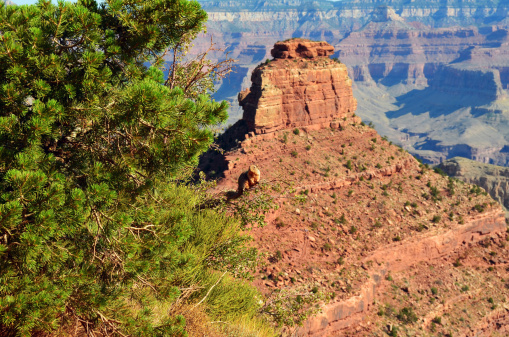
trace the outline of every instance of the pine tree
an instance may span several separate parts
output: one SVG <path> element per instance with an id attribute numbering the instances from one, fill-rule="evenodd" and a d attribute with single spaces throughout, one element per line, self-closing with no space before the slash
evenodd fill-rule
<path id="1" fill-rule="evenodd" d="M 76 3 L 60 2 L 56 5 L 47 0 L 41 0 L 34 6 L 0 6 L 0 334 L 7 336 L 51 332 L 66 324 L 80 324 L 84 330 L 127 335 L 186 335 L 183 317 L 156 311 L 182 296 L 181 288 L 197 286 L 195 297 L 202 296 L 220 277 L 213 270 L 235 270 L 239 255 L 251 256 L 252 252 L 244 248 L 245 237 L 239 236 L 239 221 L 213 211 L 199 209 L 201 192 L 179 184 L 196 164 L 198 156 L 214 141 L 211 126 L 226 120 L 226 103 L 216 103 L 206 94 L 208 86 L 198 85 L 187 89 L 168 84 L 163 75 L 164 57 L 168 50 L 181 48 L 182 41 L 191 41 L 204 27 L 206 14 L 194 0 L 109 0 L 100 5 L 92 0 L 80 0 Z M 247 294 L 232 301 L 222 314 L 229 316 L 228 310 L 255 314 L 257 309 L 256 294 L 250 287 L 225 277 L 229 290 Z M 214 302 L 213 294 L 206 301 Z M 181 78 L 171 83 L 183 83 Z"/>

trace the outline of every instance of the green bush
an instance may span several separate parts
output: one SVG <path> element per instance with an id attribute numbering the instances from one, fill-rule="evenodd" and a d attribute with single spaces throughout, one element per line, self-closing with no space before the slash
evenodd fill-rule
<path id="1" fill-rule="evenodd" d="M 418 318 L 417 316 L 411 307 L 405 307 L 401 309 L 397 315 L 397 318 L 402 322 L 406 324 L 414 323 L 417 322 Z"/>
<path id="2" fill-rule="evenodd" d="M 345 215 L 346 214 L 342 214 L 340 218 L 334 219 L 334 222 L 338 224 L 345 224 L 347 221 Z"/>
<path id="3" fill-rule="evenodd" d="M 485 204 L 481 205 L 482 204 L 476 204 L 474 207 L 474 208 L 477 212 L 482 213 L 485 209 L 486 204 L 485 206 Z"/>

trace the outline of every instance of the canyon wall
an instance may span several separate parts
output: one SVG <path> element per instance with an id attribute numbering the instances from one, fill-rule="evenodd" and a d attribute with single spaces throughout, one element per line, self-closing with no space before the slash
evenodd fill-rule
<path id="1" fill-rule="evenodd" d="M 425 238 L 416 238 L 415 240 L 376 251 L 364 259 L 365 262 L 372 261 L 379 266 L 371 271 L 370 278 L 361 288 L 359 295 L 344 301 L 325 306 L 321 314 L 308 320 L 303 328 L 299 329 L 294 336 L 332 336 L 340 334 L 347 327 L 358 324 L 363 320 L 362 316 L 372 308 L 374 302 L 376 302 L 377 292 L 383 278 L 390 273 L 405 271 L 411 266 L 424 262 L 428 263 L 438 260 L 442 257 L 460 252 L 468 245 L 473 245 L 493 235 L 502 234 L 506 230 L 503 214 L 498 210 L 473 218 L 464 225 L 456 226 L 443 234 Z M 503 319 L 508 319 L 506 314 Z M 493 328 L 486 331 L 494 331 Z"/>
<path id="2" fill-rule="evenodd" d="M 218 84 L 217 99 L 228 99 L 232 106 L 229 124 L 241 118 L 243 112 L 237 103 L 237 92 L 248 89 L 250 75 L 256 64 L 272 57 L 270 51 L 274 42 L 294 37 L 301 37 L 325 41 L 335 47 L 335 56 L 348 67 L 349 77 L 354 81 L 353 92 L 359 103 L 357 113 L 367 123 L 372 122 L 378 131 L 426 162 L 437 164 L 456 155 L 498 165 L 508 165 L 509 158 L 501 149 L 508 144 L 509 104 L 505 98 L 509 87 L 509 50 L 507 13 L 509 5 L 502 1 L 474 2 L 450 1 L 446 3 L 438 1 L 423 2 L 389 1 L 251 1 L 241 2 L 233 1 L 200 1 L 209 14 L 208 34 L 196 44 L 199 49 L 205 47 L 210 37 L 239 61 L 237 75 Z M 211 56 L 218 59 L 223 56 L 218 53 Z"/>

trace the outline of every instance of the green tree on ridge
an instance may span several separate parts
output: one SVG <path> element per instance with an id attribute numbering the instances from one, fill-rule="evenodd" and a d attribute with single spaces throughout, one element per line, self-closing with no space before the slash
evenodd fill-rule
<path id="1" fill-rule="evenodd" d="M 211 210 L 200 210 L 202 191 L 177 184 L 188 177 L 200 154 L 213 142 L 212 126 L 225 120 L 227 104 L 212 102 L 203 83 L 184 89 L 165 84 L 163 73 L 165 53 L 185 41 L 191 41 L 204 27 L 206 14 L 194 0 L 109 0 L 99 6 L 94 0 L 81 0 L 76 3 L 60 2 L 56 5 L 46 0 L 40 0 L 36 6 L 0 6 L 0 334 L 7 336 L 54 332 L 63 325 L 77 323 L 85 330 L 117 335 L 185 335 L 185 320 L 168 309 L 186 287 L 197 287 L 192 296 L 211 302 L 209 314 L 233 319 L 237 316 L 253 317 L 260 308 L 257 292 L 251 287 L 227 276 L 220 280 L 223 271 L 236 271 L 241 261 L 250 261 L 254 253 L 243 245 L 247 238 L 239 234 L 239 221 Z M 216 306 L 228 298 L 228 306 Z M 206 292 L 217 284 L 213 292 Z"/>

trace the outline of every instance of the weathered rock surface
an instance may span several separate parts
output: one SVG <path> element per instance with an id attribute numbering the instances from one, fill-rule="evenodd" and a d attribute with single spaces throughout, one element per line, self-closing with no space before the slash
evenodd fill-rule
<path id="1" fill-rule="evenodd" d="M 410 266 L 425 262 L 433 261 L 453 253 L 459 253 L 469 245 L 475 244 L 491 235 L 505 232 L 504 218 L 499 209 L 471 219 L 465 225 L 457 225 L 448 231 L 438 235 L 423 238 L 419 237 L 399 245 L 392 246 L 378 250 L 363 259 L 365 263 L 369 261 L 375 262 L 379 267 L 371 271 L 371 277 L 362 287 L 359 295 L 346 300 L 325 306 L 322 313 L 308 320 L 303 328 L 299 329 L 295 336 L 332 336 L 336 335 L 349 326 L 357 324 L 362 320 L 362 313 L 368 311 L 376 299 L 378 288 L 383 278 L 390 273 L 401 272 L 408 270 Z M 509 319 L 506 315 L 505 320 Z"/>
<path id="2" fill-rule="evenodd" d="M 272 132 L 282 129 L 296 127 L 330 127 L 330 123 L 351 119 L 356 108 L 356 101 L 352 93 L 352 89 L 346 66 L 327 57 L 333 53 L 333 47 L 324 42 L 313 42 L 300 39 L 295 39 L 276 43 L 271 53 L 275 57 L 273 61 L 260 65 L 253 71 L 251 88 L 239 93 L 239 103 L 244 109 L 243 120 L 247 122 L 249 130 L 258 134 Z"/>
<path id="3" fill-rule="evenodd" d="M 277 42 L 274 47 L 271 51 L 271 55 L 276 59 L 310 58 L 331 56 L 334 52 L 334 47 L 326 42 L 322 41 L 312 41 L 301 39 L 290 39 L 292 40 L 281 42 Z"/>

